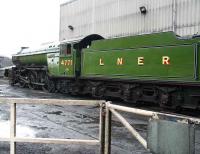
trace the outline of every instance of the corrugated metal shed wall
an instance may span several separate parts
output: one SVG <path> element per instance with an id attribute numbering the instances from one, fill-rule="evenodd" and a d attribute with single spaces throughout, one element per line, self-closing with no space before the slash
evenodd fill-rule
<path id="1" fill-rule="evenodd" d="M 200 0 L 176 0 L 176 7 L 175 24 L 175 31 L 179 34 L 184 36 L 185 35 L 197 34 L 200 35 Z"/>
<path id="2" fill-rule="evenodd" d="M 133 35 L 137 35 L 156 32 L 167 31 L 175 31 L 178 35 L 183 36 L 196 34 L 200 34 L 200 0 L 73 0 L 73 1 L 61 5 L 60 18 L 60 41 L 64 40 L 73 39 L 86 36 L 92 34 L 97 34 L 101 35 L 106 38 L 118 37 L 122 36 Z M 148 11 L 146 15 L 142 15 L 138 7 L 145 6 Z M 74 27 L 73 31 L 68 28 L 68 24 Z"/>

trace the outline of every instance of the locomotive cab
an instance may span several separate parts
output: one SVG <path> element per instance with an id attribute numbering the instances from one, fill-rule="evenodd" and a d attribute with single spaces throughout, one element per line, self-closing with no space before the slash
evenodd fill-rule
<path id="1" fill-rule="evenodd" d="M 59 52 L 55 54 L 49 54 L 48 57 L 48 65 L 49 75 L 55 77 L 74 77 L 74 51 L 72 47 L 74 45 L 71 43 L 61 43 L 59 46 Z"/>
<path id="2" fill-rule="evenodd" d="M 74 51 L 72 47 L 74 45 L 71 43 L 63 43 L 65 44 L 60 44 L 60 53 L 59 66 L 60 64 L 59 71 L 61 76 L 72 77 L 74 77 Z"/>

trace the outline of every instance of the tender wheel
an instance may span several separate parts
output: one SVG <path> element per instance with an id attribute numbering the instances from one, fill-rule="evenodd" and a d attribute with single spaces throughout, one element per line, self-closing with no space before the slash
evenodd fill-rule
<path id="1" fill-rule="evenodd" d="M 103 99 L 104 98 L 105 88 L 101 87 L 97 87 L 99 88 L 97 89 L 95 97 L 99 99 Z"/>
<path id="2" fill-rule="evenodd" d="M 159 104 L 161 108 L 164 108 L 169 107 L 170 103 L 170 95 L 167 93 L 162 93 L 160 97 L 160 101 Z"/>

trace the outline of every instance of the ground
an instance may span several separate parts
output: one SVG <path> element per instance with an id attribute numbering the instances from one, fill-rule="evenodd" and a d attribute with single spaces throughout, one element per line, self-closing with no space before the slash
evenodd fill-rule
<path id="1" fill-rule="evenodd" d="M 59 138 L 80 139 L 98 139 L 99 124 L 99 109 L 95 107 L 91 107 L 86 106 L 82 107 L 78 106 L 49 105 L 36 105 L 17 105 L 17 136 L 24 137 L 41 137 L 50 138 L 55 137 Z M 64 145 L 34 144 L 29 144 L 21 143 L 17 145 L 17 154 L 73 154 L 99 154 L 99 147 L 97 146 Z M 112 154 L 149 154 L 136 139 L 133 138 L 131 134 L 127 131 L 125 127 L 114 118 L 113 117 L 112 126 Z M 9 86 L 7 80 L 0 80 L 0 97 L 7 97 L 46 98 L 69 99 L 79 99 L 79 98 L 56 93 L 54 94 L 47 93 L 42 91 L 38 91 L 20 88 L 16 86 L 14 87 Z M 0 104 L 0 137 L 9 137 L 9 104 Z M 139 132 L 142 136 L 146 138 L 147 126 L 148 120 L 131 114 L 123 113 L 123 115 Z M 9 154 L 9 143 L 4 142 L 0 142 L 0 154 Z M 200 153 L 200 148 L 199 147 L 200 141 L 199 137 L 197 137 L 196 141 L 196 154 Z M 197 131 L 197 135 L 200 135 L 199 131 Z M 89 99 L 88 97 L 83 99 Z"/>
<path id="2" fill-rule="evenodd" d="M 43 137 L 47 138 L 56 137 L 60 138 L 81 139 L 98 139 L 99 124 L 99 109 L 95 107 L 66 106 L 60 105 L 36 105 L 17 105 L 17 136 L 24 137 Z M 99 153 L 99 147 L 97 146 L 64 145 L 33 144 L 32 144 L 19 143 L 21 144 L 17 144 L 17 154 L 85 154 L 94 154 Z M 118 122 L 114 119 L 112 123 L 112 154 L 148 154 L 148 152 L 144 149 L 140 143 L 136 141 L 124 127 Z M 50 94 L 42 91 L 38 91 L 9 86 L 6 80 L 0 80 L 0 97 L 6 97 L 47 98 L 70 99 L 78 99 L 77 97 L 73 97 L 61 94 Z M 9 137 L 9 106 L 1 103 L 0 108 L 0 137 Z M 148 121 L 135 119 L 126 113 L 125 115 L 132 124 L 134 123 L 135 128 L 145 137 L 146 136 L 147 122 Z M 5 154 L 9 153 L 9 143 L 1 142 L 0 145 L 0 154 Z"/>

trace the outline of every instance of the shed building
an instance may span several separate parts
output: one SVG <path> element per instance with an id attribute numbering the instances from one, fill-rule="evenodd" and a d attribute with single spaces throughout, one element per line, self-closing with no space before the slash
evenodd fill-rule
<path id="1" fill-rule="evenodd" d="M 98 34 L 106 38 L 120 37 L 134 35 L 138 35 L 150 33 L 169 31 L 174 31 L 178 35 L 183 36 L 200 35 L 200 0 L 72 0 L 65 3 L 61 4 L 60 9 L 60 31 L 59 40 L 61 41 L 74 39 L 81 38 L 87 36 L 91 34 Z"/>

